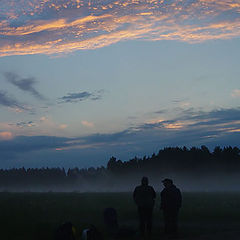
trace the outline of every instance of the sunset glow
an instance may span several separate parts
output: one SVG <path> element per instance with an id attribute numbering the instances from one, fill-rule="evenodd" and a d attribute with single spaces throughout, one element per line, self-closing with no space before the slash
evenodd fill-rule
<path id="1" fill-rule="evenodd" d="M 69 1 L 65 0 L 57 1 L 51 0 L 38 2 L 34 0 L 8 1 L 1 1 L 2 7 L 0 11 L 0 36 L 2 36 L 2 40 L 0 40 L 0 56 L 35 54 L 52 54 L 67 53 L 79 50 L 100 48 L 121 41 L 138 39 L 141 40 L 158 41 L 163 40 L 175 40 L 193 43 L 197 43 L 210 40 L 235 38 L 240 35 L 240 2 L 235 0 L 227 1 L 223 0 L 217 1 L 202 0 L 192 1 L 180 1 L 176 0 L 172 1 L 147 1 L 131 0 L 104 2 L 106 1 L 91 1 L 79 0 Z"/>
<path id="2" fill-rule="evenodd" d="M 240 0 L 96 0 L 1 0 L 0 17 L 0 144 L 0 168 L 21 167 L 88 167 L 105 165 L 111 156 L 124 161 L 137 157 L 150 156 L 161 148 L 177 146 L 196 147 L 207 146 L 211 151 L 216 146 L 239 146 L 240 112 L 240 72 L 239 67 L 240 45 Z"/>

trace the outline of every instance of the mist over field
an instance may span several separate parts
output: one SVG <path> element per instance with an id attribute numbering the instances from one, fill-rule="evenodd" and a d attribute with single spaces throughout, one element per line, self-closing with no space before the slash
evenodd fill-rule
<path id="1" fill-rule="evenodd" d="M 162 175 L 144 174 L 134 174 L 122 176 L 118 178 L 110 174 L 106 175 L 102 178 L 98 179 L 84 180 L 79 177 L 70 182 L 66 182 L 61 184 L 57 183 L 38 184 L 30 183 L 24 185 L 16 182 L 10 185 L 1 186 L 0 191 L 3 192 L 78 192 L 82 193 L 87 192 L 133 192 L 134 188 L 138 185 L 140 185 L 141 179 L 143 176 L 147 176 L 149 179 L 149 185 L 153 186 L 156 191 L 159 192 L 164 188 L 161 181 L 165 178 L 171 178 L 174 182 L 174 184 L 184 192 L 223 192 L 240 191 L 240 185 L 238 184 L 240 180 L 240 174 L 230 174 L 232 175 L 224 174 L 208 174 L 204 173 L 198 176 L 188 175 L 183 175 L 172 173 L 167 173 Z"/>
<path id="2" fill-rule="evenodd" d="M 205 145 L 200 148 L 193 147 L 189 149 L 185 147 L 165 148 L 160 150 L 157 154 L 153 153 L 152 156 L 140 158 L 136 157 L 127 161 L 121 161 L 114 157 L 110 158 L 106 167 L 101 166 L 96 168 L 93 167 L 84 169 L 75 168 L 66 170 L 63 168 L 53 168 L 27 169 L 23 168 L 17 169 L 0 169 L 0 191 L 25 192 L 46 192 L 50 191 L 57 192 L 132 192 L 137 185 L 140 185 L 141 179 L 144 175 L 149 178 L 149 184 L 153 186 L 156 191 L 161 191 L 163 187 L 161 181 L 166 178 L 171 178 L 176 186 L 185 192 L 197 192 L 236 191 L 240 191 L 240 185 L 238 184 L 240 179 L 240 150 L 236 147 L 223 147 L 225 148 L 216 147 L 211 153 Z"/>

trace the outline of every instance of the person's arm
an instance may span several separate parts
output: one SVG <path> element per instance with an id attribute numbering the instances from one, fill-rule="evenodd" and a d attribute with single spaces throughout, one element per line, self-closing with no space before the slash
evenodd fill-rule
<path id="1" fill-rule="evenodd" d="M 136 187 L 133 193 L 133 198 L 136 203 L 137 188 L 138 187 Z"/>
<path id="2" fill-rule="evenodd" d="M 160 206 L 160 210 L 163 210 L 164 206 L 164 200 L 165 202 L 164 197 L 164 193 L 162 190 L 161 195 L 161 199 Z"/>
<path id="3" fill-rule="evenodd" d="M 156 199 L 156 193 L 153 187 L 152 188 L 153 199 Z"/>
<path id="4" fill-rule="evenodd" d="M 182 204 L 182 195 L 180 190 L 178 188 L 178 207 L 181 208 Z"/>

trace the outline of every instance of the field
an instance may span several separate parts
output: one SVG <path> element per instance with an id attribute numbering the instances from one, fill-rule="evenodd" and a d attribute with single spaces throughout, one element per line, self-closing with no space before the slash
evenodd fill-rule
<path id="1" fill-rule="evenodd" d="M 105 235 L 103 220 L 103 210 L 107 207 L 113 207 L 117 209 L 119 220 L 119 225 L 125 225 L 137 229 L 138 225 L 136 207 L 133 202 L 131 193 L 51 193 L 0 193 L 0 219 L 1 239 L 14 240 L 35 240 L 41 239 L 48 240 L 53 239 L 53 234 L 57 226 L 63 222 L 69 220 L 75 225 L 77 232 L 79 238 L 82 229 L 86 228 L 89 224 L 94 224 Z M 227 233 L 237 233 L 240 228 L 240 193 L 183 193 L 183 206 L 179 217 L 180 239 L 203 239 L 202 236 L 210 236 L 217 233 L 222 236 Z M 162 215 L 159 209 L 159 193 L 154 212 L 154 220 L 153 239 L 161 239 L 163 236 L 163 230 Z"/>

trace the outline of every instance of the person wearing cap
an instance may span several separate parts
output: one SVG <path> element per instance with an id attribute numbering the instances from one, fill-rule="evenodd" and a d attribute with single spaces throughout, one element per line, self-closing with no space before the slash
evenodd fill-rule
<path id="1" fill-rule="evenodd" d="M 148 179 L 147 177 L 143 177 L 141 181 L 141 185 L 137 186 L 135 189 L 133 193 L 133 197 L 136 204 L 138 208 L 139 218 L 139 226 L 142 237 L 150 237 L 151 233 L 152 225 L 152 216 L 154 204 L 155 203 L 156 193 L 153 187 L 148 185 Z"/>
<path id="2" fill-rule="evenodd" d="M 161 193 L 161 205 L 160 209 L 163 211 L 165 234 L 174 236 L 177 235 L 178 229 L 178 223 L 177 225 L 178 219 L 178 214 L 182 204 L 182 198 L 181 191 L 174 185 L 172 180 L 167 178 L 162 181 L 164 188 Z"/>

